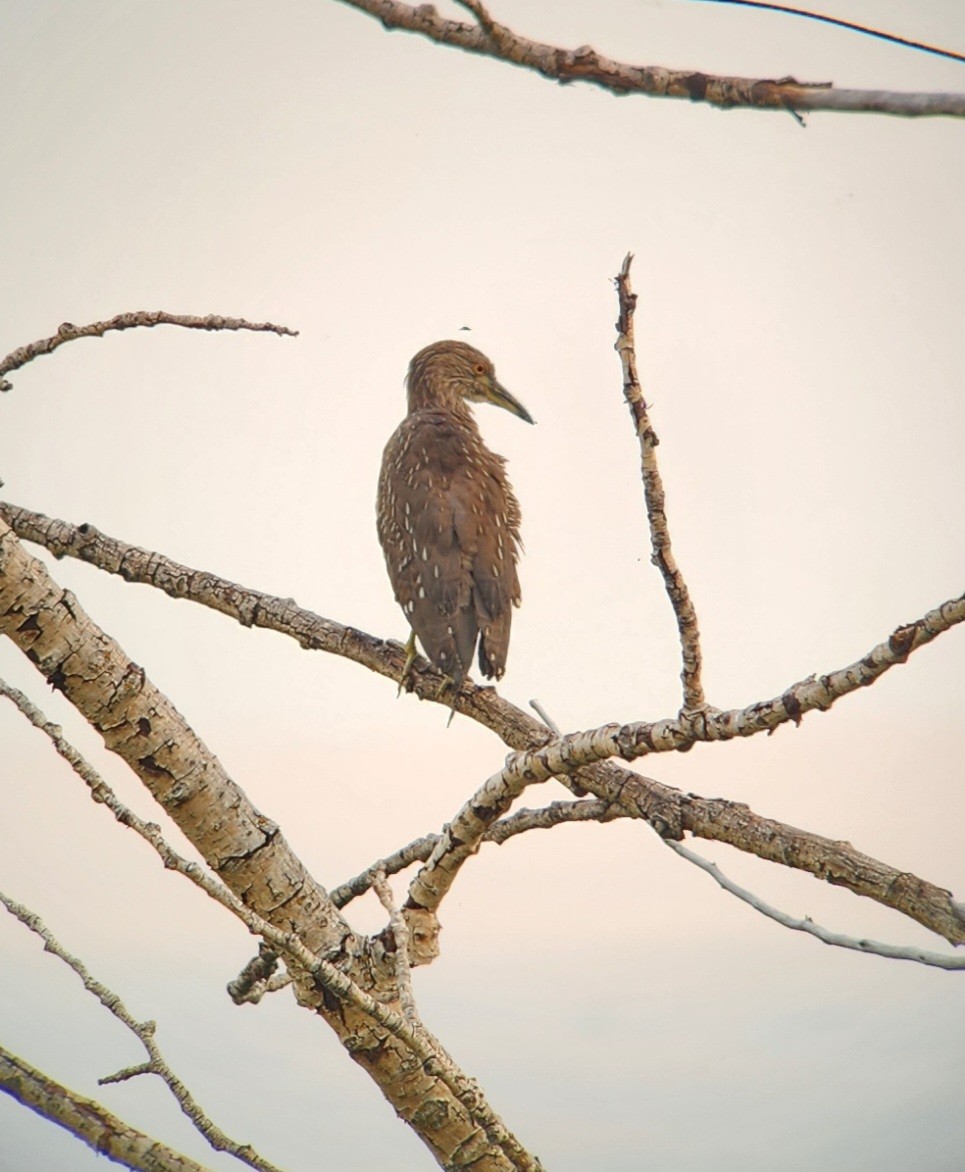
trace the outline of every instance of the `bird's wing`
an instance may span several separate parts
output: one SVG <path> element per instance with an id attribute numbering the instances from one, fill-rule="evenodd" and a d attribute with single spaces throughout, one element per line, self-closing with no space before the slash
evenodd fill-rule
<path id="1" fill-rule="evenodd" d="M 471 508 L 467 511 L 458 484 L 460 434 L 440 413 L 426 412 L 405 419 L 386 449 L 379 489 L 379 532 L 395 594 L 430 661 L 459 683 L 471 664 L 478 631 L 471 602 L 473 527 Z"/>
<path id="2" fill-rule="evenodd" d="M 486 676 L 501 676 L 505 668 L 512 608 L 520 601 L 516 562 L 519 534 L 519 507 L 506 478 L 502 460 L 485 449 L 477 437 L 442 412 L 426 411 L 407 417 L 385 450 L 379 496 L 379 532 L 396 596 L 430 660 L 459 683 L 470 666 L 480 632 L 480 668 Z"/>

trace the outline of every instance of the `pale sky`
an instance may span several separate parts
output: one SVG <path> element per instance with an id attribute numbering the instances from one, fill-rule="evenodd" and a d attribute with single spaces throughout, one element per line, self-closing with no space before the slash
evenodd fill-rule
<path id="1" fill-rule="evenodd" d="M 333 1 L 167 3 L 0 1 L 2 353 L 57 330 L 139 308 L 272 319 L 302 331 L 298 338 L 153 329 L 75 342 L 17 372 L 0 408 L 3 498 L 161 552 L 383 637 L 405 639 L 374 531 L 374 493 L 382 447 L 404 412 L 403 379 L 410 355 L 435 338 L 462 336 L 485 351 L 539 426 L 480 408 L 486 440 L 506 457 L 523 512 L 522 600 L 501 692 L 521 706 L 535 696 L 565 730 L 676 714 L 679 660 L 672 613 L 650 558 L 636 441 L 622 400 L 613 279 L 627 250 L 635 252 L 638 360 L 657 432 L 674 548 L 699 610 L 709 701 L 739 707 L 857 659 L 897 627 L 963 590 L 964 151 L 961 122 L 815 114 L 803 131 L 789 115 L 719 110 L 566 86 L 394 32 Z M 844 952 L 779 928 L 725 894 L 639 824 L 567 827 L 481 850 L 443 907 L 442 958 L 414 975 L 423 1017 L 548 1170 L 958 1172 L 964 1143 L 965 976 Z M 283 992 L 257 1007 L 234 1008 L 222 989 L 255 950 L 247 933 L 114 823 L 35 731 L 0 704 L 0 888 L 31 907 L 141 1019 L 156 1018 L 165 1054 L 219 1126 L 285 1168 L 421 1172 L 434 1162 L 326 1029 Z M 168 695 L 323 884 L 333 886 L 415 837 L 439 829 L 506 755 L 487 732 L 360 669 L 70 561 L 51 570 Z M 748 802 L 758 813 L 824 834 L 965 896 L 962 630 L 953 630 L 870 688 L 773 735 L 641 762 L 642 772 L 690 791 Z M 534 38 L 646 64 L 881 89 L 965 90 L 965 67 L 787 17 L 683 0 L 499 0 L 493 16 Z M 142 1059 L 139 1046 L 27 932 L 0 915 L 0 1044 L 213 1169 L 241 1166 L 208 1152 L 161 1085 L 141 1079 L 100 1090 L 95 1080 Z M 689 844 L 766 900 L 844 933 L 947 951 L 941 940 L 867 901 L 720 846 Z M 106 1166 L 83 1146 L 0 1095 L 0 1172 L 81 1172 Z M 150 797 L 10 644 L 0 643 L 0 675 L 28 691 L 143 816 L 166 822 Z M 958 0 L 828 0 L 820 9 L 965 52 L 965 9 Z M 348 916 L 363 931 L 381 927 L 382 911 L 365 899 Z M 552 782 L 526 793 L 528 806 L 565 796 Z"/>

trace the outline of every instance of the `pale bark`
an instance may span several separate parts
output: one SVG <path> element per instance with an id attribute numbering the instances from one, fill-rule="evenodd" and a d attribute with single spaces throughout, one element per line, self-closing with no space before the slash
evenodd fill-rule
<path id="1" fill-rule="evenodd" d="M 98 1103 L 82 1096 L 47 1076 L 0 1046 L 0 1089 L 51 1122 L 65 1129 L 84 1142 L 96 1152 L 119 1164 L 139 1172 L 209 1172 L 204 1166 L 150 1137 L 114 1115 Z"/>
<path id="2" fill-rule="evenodd" d="M 325 1018 L 355 1061 L 368 1071 L 399 1115 L 411 1125 L 444 1169 L 472 1166 L 478 1172 L 538 1169 L 538 1161 L 524 1150 L 487 1103 L 474 1083 L 361 986 L 385 994 L 391 975 L 382 950 L 352 933 L 323 889 L 301 866 L 275 825 L 259 814 L 166 698 L 83 611 L 74 596 L 56 586 L 41 563 L 27 555 L 6 523 L 0 520 L 0 634 L 6 634 L 103 737 L 106 746 L 127 762 L 231 891 L 275 931 L 270 942 L 293 952 L 302 969 L 296 978 L 298 999 Z M 352 979 L 316 953 L 338 959 L 352 971 Z"/>

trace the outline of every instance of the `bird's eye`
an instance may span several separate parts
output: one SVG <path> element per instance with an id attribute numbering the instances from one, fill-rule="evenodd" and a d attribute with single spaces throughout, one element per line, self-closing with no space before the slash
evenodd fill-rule
<path id="1" fill-rule="evenodd" d="M 474 367 L 474 371 L 477 375 L 481 375 L 486 373 L 486 366 L 482 363 L 477 363 Z"/>

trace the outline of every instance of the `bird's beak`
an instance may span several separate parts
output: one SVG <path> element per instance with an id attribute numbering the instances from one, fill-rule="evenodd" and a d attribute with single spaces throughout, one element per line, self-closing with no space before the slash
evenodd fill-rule
<path id="1" fill-rule="evenodd" d="M 488 379 L 486 388 L 488 401 L 494 405 L 507 410 L 528 423 L 532 424 L 536 423 L 525 407 L 504 387 L 493 379 Z"/>

